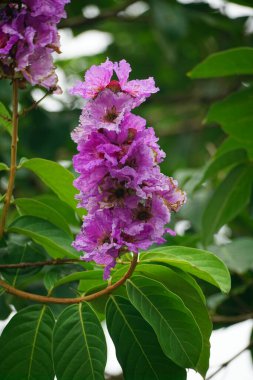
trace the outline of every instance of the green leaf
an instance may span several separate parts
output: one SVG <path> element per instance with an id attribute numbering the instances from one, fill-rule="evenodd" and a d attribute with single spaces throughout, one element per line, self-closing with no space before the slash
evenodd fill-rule
<path id="1" fill-rule="evenodd" d="M 236 166 L 241 163 L 244 163 L 248 161 L 248 157 L 246 149 L 241 147 L 236 149 L 230 149 L 222 154 L 223 153 L 219 153 L 212 158 L 209 162 L 197 172 L 192 177 L 184 186 L 185 191 L 189 194 L 195 191 L 204 181 L 217 175 L 221 171 L 226 168 L 231 167 L 229 168 Z"/>
<path id="2" fill-rule="evenodd" d="M 50 189 L 57 194 L 60 199 L 65 202 L 79 213 L 80 216 L 84 215 L 85 211 L 77 208 L 77 202 L 75 199 L 77 192 L 73 186 L 74 176 L 71 172 L 66 169 L 59 164 L 55 162 L 44 159 L 38 158 L 34 158 L 24 162 L 21 166 L 28 169 L 35 173 Z"/>
<path id="3" fill-rule="evenodd" d="M 46 289 L 51 293 L 55 286 L 55 284 L 61 277 L 61 270 L 60 268 L 56 266 L 55 268 L 49 268 L 49 269 L 45 274 L 43 278 L 43 282 Z"/>
<path id="4" fill-rule="evenodd" d="M 9 226 L 8 231 L 18 233 L 29 237 L 39 244 L 43 246 L 49 254 L 51 256 L 54 258 L 60 258 L 64 257 L 75 258 L 79 256 L 75 249 L 71 247 L 72 239 L 63 231 L 54 225 L 50 223 L 45 220 L 35 217 L 31 216 L 22 216 L 18 218 Z"/>
<path id="5" fill-rule="evenodd" d="M 79 229 L 80 225 L 80 219 L 76 216 L 75 212 L 76 211 L 67 204 L 59 199 L 56 195 L 52 194 L 42 194 L 33 199 L 35 199 L 47 205 L 52 208 L 54 208 L 57 212 L 61 214 L 62 217 L 66 220 L 69 225 L 77 226 Z"/>
<path id="6" fill-rule="evenodd" d="M 234 166 L 247 161 L 248 157 L 246 151 L 243 149 L 235 149 L 227 152 L 221 155 L 215 156 L 214 157 L 208 164 L 205 171 L 202 181 L 215 176 L 220 171 L 228 167 Z"/>
<path id="7" fill-rule="evenodd" d="M 178 268 L 193 275 L 218 287 L 224 292 L 227 293 L 230 289 L 231 284 L 229 272 L 223 262 L 215 255 L 207 251 L 189 247 L 167 246 L 165 247 L 160 247 L 143 253 L 140 258 L 142 263 L 156 262 L 173 266 Z"/>
<path id="8" fill-rule="evenodd" d="M 235 139 L 241 142 L 249 143 L 253 144 L 253 130 L 252 126 L 253 120 L 252 106 L 253 100 L 253 87 L 237 92 L 227 97 L 227 98 L 212 105 L 208 113 L 205 123 L 211 123 L 215 122 L 221 125 L 222 129 L 231 136 Z"/>
<path id="9" fill-rule="evenodd" d="M 136 273 L 140 274 L 160 282 L 169 290 L 181 298 L 184 304 L 191 312 L 201 332 L 203 343 L 202 351 L 196 368 L 198 372 L 205 376 L 209 366 L 210 346 L 209 340 L 212 330 L 212 323 L 211 323 L 205 301 L 203 303 L 204 296 L 200 288 L 194 279 L 185 273 L 180 271 L 176 271 L 162 265 L 144 264 L 139 264 L 137 267 Z"/>
<path id="10" fill-rule="evenodd" d="M 1 379 L 15 380 L 19 379 L 26 380 L 46 380 L 54 379 L 54 375 L 53 364 L 51 354 L 52 334 L 54 326 L 54 318 L 49 308 L 45 306 L 35 305 L 23 309 L 14 316 L 5 328 L 0 339 L 0 375 Z"/>
<path id="11" fill-rule="evenodd" d="M 162 349 L 166 356 L 168 357 L 178 365 L 187 368 L 196 368 L 202 349 L 202 337 L 199 329 L 190 311 L 185 306 L 182 300 L 176 295 L 170 291 L 163 285 L 157 281 L 148 278 L 143 276 L 135 276 L 127 282 L 127 292 L 130 300 L 133 305 L 141 314 L 144 319 L 151 325 L 155 332 Z"/>
<path id="12" fill-rule="evenodd" d="M 243 238 L 238 238 L 234 240 L 230 243 L 222 246 L 217 247 L 213 247 L 214 252 L 224 261 L 230 270 L 241 275 L 245 273 L 250 270 L 253 270 L 253 238 L 247 237 L 241 237 Z"/>
<path id="13" fill-rule="evenodd" d="M 88 303 L 81 303 L 78 305 L 73 305 L 67 308 L 60 314 L 55 327 L 53 339 L 53 351 L 54 363 L 57 380 L 78 380 L 82 379 L 89 380 L 104 380 L 104 371 L 107 357 L 105 337 L 100 323 L 96 315 Z"/>
<path id="14" fill-rule="evenodd" d="M 29 262 L 34 263 L 45 260 L 46 256 L 44 251 L 42 252 L 41 248 L 32 242 L 21 245 L 13 242 L 10 242 L 6 248 L 0 248 L 0 259 L 2 264 L 13 264 L 25 262 Z M 24 277 L 31 276 L 42 270 L 43 267 L 29 267 L 25 268 L 5 268 L 1 269 L 1 273 L 6 280 L 14 286 L 16 286 L 24 280 Z"/>
<path id="15" fill-rule="evenodd" d="M 161 348 L 154 332 L 148 323 L 144 320 L 139 312 L 133 307 L 129 301 L 121 297 L 115 296 L 111 296 L 106 307 L 106 321 L 109 333 L 115 345 L 117 357 L 123 370 L 124 380 L 131 380 L 149 379 L 160 380 L 166 380 L 170 378 L 174 380 L 186 380 L 186 371 L 176 365 L 169 359 L 165 356 Z"/>
<path id="16" fill-rule="evenodd" d="M 82 293 L 87 293 L 89 289 L 93 288 L 100 285 L 105 285 L 106 283 L 103 279 L 103 271 L 101 270 L 89 270 L 91 271 L 76 272 L 66 276 L 60 279 L 56 282 L 54 286 L 55 288 L 59 286 L 63 285 L 67 283 L 76 281 L 80 281 L 80 283 L 78 287 L 78 290 Z"/>
<path id="17" fill-rule="evenodd" d="M 231 150 L 244 149 L 246 150 L 248 155 L 250 159 L 253 159 L 253 141 L 252 143 L 246 142 L 239 142 L 239 141 L 232 138 L 233 137 L 229 137 L 224 140 L 224 141 L 219 147 L 216 152 L 215 156 L 217 157 L 222 155 L 231 151 Z"/>
<path id="18" fill-rule="evenodd" d="M 0 163 L 0 171 L 9 171 L 9 167 L 4 163 Z"/>
<path id="19" fill-rule="evenodd" d="M 73 236 L 67 223 L 63 217 L 53 208 L 37 200 L 29 198 L 18 198 L 14 200 L 16 205 L 17 205 L 19 213 L 22 215 L 28 215 L 38 217 L 46 220 L 53 224 L 64 231 L 73 239 Z"/>
<path id="20" fill-rule="evenodd" d="M 253 74 L 253 48 L 245 47 L 240 47 L 238 48 L 230 49 L 228 50 L 212 54 L 194 68 L 188 75 L 192 78 L 203 78 L 222 77 L 236 75 Z"/>
<path id="21" fill-rule="evenodd" d="M 0 126 L 2 126 L 11 136 L 12 132 L 12 123 L 11 116 L 9 112 L 6 108 L 3 103 L 0 102 Z"/>
<path id="22" fill-rule="evenodd" d="M 246 206 L 250 198 L 252 182 L 252 167 L 241 165 L 235 168 L 230 172 L 222 183 L 218 187 L 209 201 L 204 211 L 202 223 L 203 223 L 203 239 L 206 246 L 212 239 L 214 233 L 225 224 L 229 222 L 239 214 L 242 209 Z"/>
<path id="23" fill-rule="evenodd" d="M 4 292 L 2 294 L 3 289 L 4 288 L 0 289 L 0 320 L 4 320 L 7 319 L 12 312 L 12 309 L 9 302 L 8 295 L 8 294 Z"/>

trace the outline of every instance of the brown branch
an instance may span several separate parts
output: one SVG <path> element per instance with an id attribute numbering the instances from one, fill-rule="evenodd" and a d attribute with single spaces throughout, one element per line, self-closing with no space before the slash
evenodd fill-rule
<path id="1" fill-rule="evenodd" d="M 227 361 L 222 364 L 217 370 L 208 377 L 207 376 L 206 380 L 210 380 L 211 379 L 223 369 L 227 367 L 230 363 L 238 357 L 244 352 L 247 350 L 252 348 L 253 346 L 253 341 L 249 341 L 251 342 L 244 348 Z"/>
<path id="2" fill-rule="evenodd" d="M 24 109 L 20 112 L 19 117 L 23 117 L 24 116 L 29 112 L 38 107 L 38 106 L 48 95 L 52 94 L 53 90 L 49 90 L 45 93 L 46 94 L 42 96 L 42 98 L 37 101 L 34 101 L 30 107 Z"/>
<path id="3" fill-rule="evenodd" d="M 86 301 L 88 302 L 110 293 L 117 288 L 123 284 L 133 273 L 138 261 L 138 255 L 134 254 L 130 267 L 125 275 L 118 281 L 102 290 L 92 294 L 86 296 L 74 298 L 62 298 L 43 296 L 34 294 L 20 290 L 8 284 L 4 281 L 0 279 L 0 286 L 4 288 L 6 292 L 21 298 L 41 303 L 69 304 L 74 304 Z"/>
<path id="4" fill-rule="evenodd" d="M 235 323 L 244 321 L 249 319 L 253 319 L 253 312 L 249 313 L 248 313 L 235 316 L 229 316 L 217 315 L 213 315 L 211 318 L 213 323 Z"/>
<path id="5" fill-rule="evenodd" d="M 135 17 L 131 17 L 119 16 L 118 14 L 123 11 L 125 11 L 127 7 L 136 2 L 138 0 L 129 0 L 125 2 L 125 3 L 118 6 L 110 10 L 109 10 L 102 12 L 97 16 L 93 18 L 87 18 L 83 16 L 79 16 L 70 18 L 62 21 L 59 25 L 59 28 L 70 28 L 75 27 L 86 26 L 90 25 L 94 23 L 105 21 L 109 19 L 113 19 L 115 18 L 126 21 L 131 21 L 136 19 Z"/>
<path id="6" fill-rule="evenodd" d="M 10 205 L 13 191 L 16 171 L 17 166 L 16 163 L 17 153 L 18 131 L 18 80 L 14 78 L 13 82 L 12 99 L 13 110 L 12 117 L 12 123 L 13 127 L 12 131 L 11 154 L 11 160 L 10 173 L 7 191 L 5 196 L 4 203 L 1 220 L 0 221 L 0 240 L 4 233 L 8 210 Z"/>
<path id="7" fill-rule="evenodd" d="M 21 268 L 35 267 L 46 266 L 55 265 L 59 265 L 73 263 L 82 263 L 83 261 L 79 259 L 71 259 L 65 258 L 67 259 L 59 259 L 42 261 L 34 262 L 25 262 L 10 264 L 0 264 L 0 269 L 9 269 L 18 268 L 23 269 Z"/>

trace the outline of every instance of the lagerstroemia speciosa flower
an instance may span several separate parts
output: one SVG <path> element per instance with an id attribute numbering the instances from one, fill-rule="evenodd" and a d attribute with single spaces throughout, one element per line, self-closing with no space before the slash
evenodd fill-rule
<path id="1" fill-rule="evenodd" d="M 84 219 L 83 225 L 73 244 L 76 249 L 84 253 L 83 259 L 105 265 L 104 278 L 110 277 L 110 270 L 115 266 L 117 258 L 122 254 L 129 251 L 136 255 L 141 249 L 146 249 L 155 243 L 160 244 L 166 241 L 164 237 L 165 233 L 175 234 L 166 226 L 170 222 L 171 212 L 176 212 L 186 201 L 186 194 L 179 189 L 176 180 L 161 173 L 159 165 L 166 155 L 160 148 L 153 128 L 147 128 L 145 119 L 130 112 L 153 93 L 157 92 L 153 78 L 142 80 L 128 80 L 131 69 L 130 65 L 124 60 L 114 63 L 108 60 L 98 66 L 93 66 L 86 72 L 84 82 L 80 82 L 71 90 L 72 94 L 80 95 L 87 100 L 82 112 L 79 125 L 72 133 L 72 138 L 77 144 L 78 154 L 74 156 L 73 161 L 74 167 L 79 176 L 74 183 L 79 192 L 78 196 L 79 206 L 87 209 L 88 214 Z M 112 78 L 115 73 L 118 79 Z"/>
<path id="2" fill-rule="evenodd" d="M 25 0 L 17 1 L 13 0 L 8 2 L 4 6 L 0 8 L 0 77 L 14 78 L 14 76 L 23 78 L 33 85 L 37 84 L 51 90 L 57 90 L 57 77 L 53 63 L 52 52 L 60 52 L 60 43 L 56 25 L 66 14 L 63 7 L 71 0 Z"/>

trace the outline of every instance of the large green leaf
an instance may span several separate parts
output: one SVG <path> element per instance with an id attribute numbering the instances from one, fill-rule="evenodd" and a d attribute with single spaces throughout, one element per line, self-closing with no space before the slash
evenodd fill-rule
<path id="1" fill-rule="evenodd" d="M 218 157 L 233 150 L 238 150 L 245 149 L 247 152 L 249 158 L 252 159 L 253 159 L 253 142 L 239 142 L 239 141 L 232 138 L 233 137 L 229 137 L 224 140 L 224 141 L 218 148 L 216 152 L 215 157 Z"/>
<path id="2" fill-rule="evenodd" d="M 52 208 L 54 208 L 57 212 L 61 214 L 62 217 L 66 220 L 69 225 L 77 226 L 79 229 L 80 225 L 80 221 L 76 214 L 75 215 L 75 210 L 69 206 L 66 202 L 64 202 L 58 198 L 55 194 L 44 194 L 40 195 L 35 197 L 37 198 L 33 198 L 47 205 Z"/>
<path id="3" fill-rule="evenodd" d="M 213 247 L 214 251 L 226 264 L 230 270 L 241 275 L 246 272 L 253 269 L 253 238 L 247 237 L 238 238 L 233 240 L 232 242 L 222 246 L 217 247 Z"/>
<path id="4" fill-rule="evenodd" d="M 237 140 L 241 142 L 249 143 L 253 144 L 253 130 L 252 126 L 253 122 L 252 106 L 253 98 L 253 89 L 251 86 L 250 88 L 240 91 L 231 95 L 225 99 L 216 103 L 212 105 L 208 113 L 206 120 L 207 123 L 211 123 L 215 122 L 220 124 L 224 131 Z"/>
<path id="5" fill-rule="evenodd" d="M 103 279 L 103 270 L 89 270 L 91 271 L 76 272 L 68 275 L 58 280 L 54 285 L 55 288 L 59 286 L 61 286 L 67 283 L 75 281 L 80 281 L 78 288 L 80 292 L 85 294 L 88 290 L 100 285 L 106 285 L 106 283 Z"/>
<path id="6" fill-rule="evenodd" d="M 3 103 L 0 102 L 0 126 L 1 126 L 8 131 L 10 135 L 12 132 L 12 125 L 11 116 L 9 112 L 6 108 Z"/>
<path id="7" fill-rule="evenodd" d="M 9 232 L 13 232 L 17 233 L 22 234 L 29 237 L 44 247 L 51 257 L 56 258 L 67 257 L 74 258 L 78 257 L 78 253 L 75 249 L 71 247 L 72 239 L 64 231 L 59 229 L 59 228 L 43 219 L 38 218 L 33 216 L 21 216 L 14 221 L 8 228 Z"/>
<path id="8" fill-rule="evenodd" d="M 184 271 L 192 274 L 199 278 L 212 284 L 220 288 L 224 292 L 228 292 L 230 289 L 230 278 L 229 271 L 221 260 L 215 255 L 207 251 L 189 247 L 169 246 L 164 247 L 159 247 L 141 254 L 140 259 L 142 263 L 155 262 L 166 264 L 179 268 Z"/>
<path id="9" fill-rule="evenodd" d="M 245 149 L 233 149 L 221 155 L 216 156 L 209 162 L 207 166 L 202 180 L 206 180 L 206 179 L 214 176 L 220 171 L 228 167 L 234 166 L 247 161 L 248 159 L 247 153 Z"/>
<path id="10" fill-rule="evenodd" d="M 121 297 L 115 296 L 111 296 L 106 307 L 106 321 L 109 333 L 115 345 L 117 357 L 122 368 L 125 380 L 147 380 L 151 379 L 156 380 L 166 380 L 170 379 L 177 380 L 182 380 L 186 379 L 186 371 L 176 365 L 169 359 L 165 356 L 161 348 L 154 332 L 148 323 L 144 320 L 139 312 L 133 307 L 129 301 Z"/>
<path id="11" fill-rule="evenodd" d="M 53 224 L 64 231 L 73 239 L 73 236 L 67 223 L 60 213 L 53 208 L 40 201 L 30 198 L 16 198 L 15 202 L 21 215 L 28 215 L 38 217 L 46 220 Z"/>
<path id="12" fill-rule="evenodd" d="M 189 74 L 190 78 L 201 78 L 222 77 L 236 75 L 253 74 L 253 68 L 252 64 L 253 58 L 253 48 L 245 47 L 241 47 L 237 48 L 231 49 L 228 50 L 212 54 L 194 68 Z"/>
<path id="13" fill-rule="evenodd" d="M 26 160 L 22 163 L 22 167 L 29 169 L 37 175 L 51 190 L 57 194 L 59 198 L 65 202 L 75 210 L 77 206 L 77 201 L 75 200 L 75 196 L 77 192 L 73 186 L 74 176 L 72 173 L 57 163 L 49 160 L 38 158 L 34 158 L 32 159 Z M 84 210 L 78 209 L 77 210 L 81 216 L 84 214 Z"/>
<path id="14" fill-rule="evenodd" d="M 29 262 L 34 263 L 45 260 L 46 256 L 44 250 L 39 246 L 32 242 L 27 243 L 23 245 L 12 242 L 10 242 L 7 247 L 0 248 L 0 258 L 1 264 L 18 264 L 24 262 Z M 29 277 L 40 271 L 43 267 L 37 266 L 39 267 L 33 266 L 35 267 L 19 268 L 2 268 L 1 271 L 2 274 L 5 279 L 14 286 L 16 286 L 29 276 Z"/>
<path id="15" fill-rule="evenodd" d="M 54 325 L 54 318 L 49 308 L 45 306 L 35 305 L 23 309 L 14 316 L 4 330 L 0 339 L 0 378 L 4 380 L 46 380 L 54 379 L 54 373 L 51 353 L 52 341 L 52 336 Z"/>
<path id="16" fill-rule="evenodd" d="M 184 187 L 187 193 L 191 193 L 195 191 L 204 181 L 215 176 L 224 169 L 230 168 L 236 166 L 241 163 L 244 163 L 248 161 L 248 155 L 246 149 L 241 147 L 233 149 L 232 148 L 222 154 L 219 153 L 212 158 L 206 165 L 197 172 L 192 177 L 186 184 Z"/>
<path id="17" fill-rule="evenodd" d="M 251 166 L 240 165 L 233 169 L 215 191 L 208 203 L 203 214 L 203 238 L 206 245 L 212 240 L 213 235 L 220 227 L 229 222 L 246 206 L 249 201 L 250 197 L 253 177 L 252 179 L 253 170 Z"/>
<path id="18" fill-rule="evenodd" d="M 57 380 L 78 380 L 82 379 L 89 380 L 104 380 L 104 371 L 107 357 L 106 350 L 106 344 L 104 334 L 100 323 L 96 315 L 88 303 L 81 303 L 78 305 L 73 305 L 67 308 L 62 312 L 57 321 L 54 332 L 53 343 L 53 350 L 54 364 Z"/>
<path id="19" fill-rule="evenodd" d="M 155 332 L 162 349 L 166 356 L 168 357 L 178 365 L 185 368 L 192 368 L 196 369 L 202 349 L 202 336 L 197 324 L 188 308 L 186 308 L 182 300 L 176 295 L 167 289 L 164 285 L 157 281 L 143 276 L 135 276 L 127 282 L 127 292 L 130 300 L 133 305 L 141 314 L 144 319 L 151 325 Z"/>
<path id="20" fill-rule="evenodd" d="M 207 308 L 203 300 L 204 296 L 200 288 L 194 279 L 185 273 L 173 270 L 171 268 L 160 265 L 148 264 L 138 264 L 136 272 L 137 273 L 161 282 L 168 289 L 180 297 L 184 303 L 186 307 L 190 310 L 194 317 L 202 334 L 203 344 L 202 350 L 199 361 L 197 365 L 197 369 L 204 377 L 209 367 L 210 345 L 209 341 L 212 330 L 212 324 L 210 320 Z"/>

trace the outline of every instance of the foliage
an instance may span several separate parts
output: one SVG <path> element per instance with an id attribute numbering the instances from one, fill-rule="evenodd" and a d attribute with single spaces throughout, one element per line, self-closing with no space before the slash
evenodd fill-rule
<path id="1" fill-rule="evenodd" d="M 93 29 L 110 33 L 113 38 L 105 52 L 96 55 L 58 61 L 57 66 L 63 70 L 67 84 L 92 64 L 101 62 L 108 56 L 114 61 L 125 58 L 131 63 L 136 77 L 154 76 L 161 91 L 139 111 L 155 128 L 167 157 L 162 167 L 164 173 L 176 177 L 188 196 L 187 206 L 171 221 L 177 230 L 181 220 L 188 220 L 191 226 L 186 232 L 168 240 L 167 244 L 142 253 L 133 275 L 113 291 L 89 302 L 73 304 L 36 304 L 28 298 L 19 298 L 0 289 L 0 319 L 5 320 L 11 312 L 10 304 L 18 311 L 6 326 L 0 338 L 0 379 L 55 379 L 103 379 L 106 361 L 106 343 L 100 321 L 105 319 L 125 379 L 186 380 L 186 368 L 195 368 L 204 378 L 208 369 L 210 346 L 209 341 L 213 320 L 215 329 L 252 317 L 253 242 L 252 235 L 253 228 L 252 187 L 253 183 L 252 80 L 252 34 L 244 32 L 246 17 L 231 19 L 225 14 L 215 12 L 205 3 L 182 4 L 176 1 L 148 0 L 146 10 L 139 14 L 124 10 L 135 1 L 96 1 L 101 13 L 93 18 L 82 17 L 82 8 L 90 5 L 90 1 L 72 2 L 66 7 L 69 18 L 61 22 L 60 27 L 71 27 L 74 36 Z M 62 161 L 70 161 L 75 151 L 68 133 L 78 124 L 78 113 L 74 98 L 65 102 L 57 95 L 62 108 L 60 112 L 48 112 L 42 107 L 33 108 L 32 112 L 21 112 L 16 182 L 3 237 L 0 241 L 0 264 L 1 282 L 30 293 L 58 298 L 71 298 L 88 296 L 116 283 L 127 273 L 131 259 L 129 254 L 124 255 L 118 263 L 109 282 L 103 280 L 101 266 L 79 261 L 79 255 L 71 246 L 74 235 L 78 232 L 85 210 L 76 207 L 73 170 L 70 165 L 62 165 Z M 0 187 L 0 217 L 9 174 L 9 149 L 12 130 L 10 81 L 2 80 L 0 90 Z M 21 108 L 27 110 L 33 102 L 31 87 L 19 91 Z M 225 224 L 231 233 L 219 244 L 220 228 Z M 233 0 L 234 3 L 252 6 L 249 0 Z M 227 266 L 231 274 L 232 288 L 230 293 L 230 277 Z"/>

